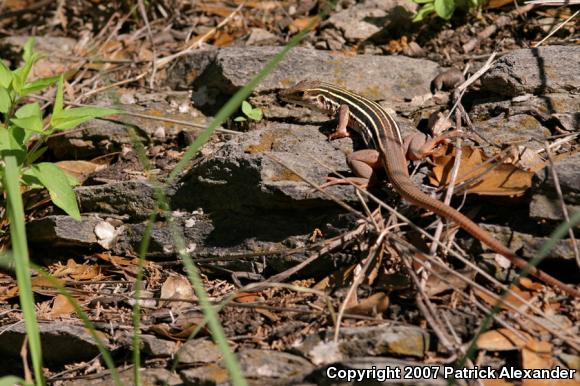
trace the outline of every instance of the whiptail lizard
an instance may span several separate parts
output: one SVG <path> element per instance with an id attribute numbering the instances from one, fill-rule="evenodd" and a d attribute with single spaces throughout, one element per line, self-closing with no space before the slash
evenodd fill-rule
<path id="1" fill-rule="evenodd" d="M 395 120 L 377 103 L 345 89 L 331 84 L 318 81 L 302 81 L 294 86 L 280 92 L 280 97 L 285 101 L 305 106 L 333 116 L 338 114 L 339 121 L 336 130 L 329 138 L 333 139 L 348 136 L 347 126 L 361 135 L 368 148 L 354 152 L 348 158 L 348 163 L 356 177 L 350 180 L 361 185 L 368 181 L 376 169 L 384 168 L 393 188 L 407 201 L 413 205 L 426 209 L 452 221 L 493 250 L 509 259 L 514 265 L 521 269 L 527 269 L 529 273 L 544 282 L 554 286 L 575 297 L 580 297 L 580 291 L 542 271 L 530 265 L 525 261 L 462 213 L 421 191 L 410 179 L 407 166 L 407 159 L 419 159 L 429 152 L 447 136 L 419 144 L 413 137 L 403 139 Z"/>

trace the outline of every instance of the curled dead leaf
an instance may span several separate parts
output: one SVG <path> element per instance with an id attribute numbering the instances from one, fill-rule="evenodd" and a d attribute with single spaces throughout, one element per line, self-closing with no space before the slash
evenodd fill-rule
<path id="1" fill-rule="evenodd" d="M 463 192 L 494 196 L 522 196 L 532 184 L 533 172 L 524 170 L 512 164 L 506 163 L 501 164 L 486 162 L 489 158 L 479 149 L 467 145 L 462 148 L 460 167 L 456 184 L 470 182 L 467 186 L 456 190 L 455 194 Z M 456 152 L 455 148 L 443 144 L 433 155 L 434 166 L 430 178 L 431 183 L 440 187 L 446 186 L 450 179 Z"/>

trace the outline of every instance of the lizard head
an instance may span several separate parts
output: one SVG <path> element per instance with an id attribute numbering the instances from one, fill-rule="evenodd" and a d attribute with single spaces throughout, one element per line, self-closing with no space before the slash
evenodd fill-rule
<path id="1" fill-rule="evenodd" d="M 324 113 L 332 114 L 337 111 L 339 106 L 332 102 L 326 95 L 325 83 L 313 80 L 304 80 L 289 88 L 281 91 L 279 94 L 280 99 L 284 101 L 304 106 L 318 110 Z"/>

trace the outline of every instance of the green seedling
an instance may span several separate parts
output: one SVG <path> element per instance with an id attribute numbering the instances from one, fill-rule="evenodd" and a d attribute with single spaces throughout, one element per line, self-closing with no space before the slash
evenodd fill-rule
<path id="1" fill-rule="evenodd" d="M 234 119 L 235 122 L 244 122 L 249 119 L 257 122 L 261 121 L 263 117 L 263 113 L 261 109 L 256 107 L 255 109 L 252 105 L 246 101 L 242 101 L 241 107 L 242 113 L 246 116 L 239 116 Z"/>

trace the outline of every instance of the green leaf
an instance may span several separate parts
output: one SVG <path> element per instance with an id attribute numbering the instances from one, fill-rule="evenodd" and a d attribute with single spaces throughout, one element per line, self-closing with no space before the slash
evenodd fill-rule
<path id="1" fill-rule="evenodd" d="M 241 109 L 243 113 L 248 117 L 252 110 L 252 108 L 251 104 L 244 100 L 241 105 Z"/>
<path id="2" fill-rule="evenodd" d="M 0 87 L 8 88 L 10 85 L 12 81 L 12 73 L 9 69 L 3 62 L 0 58 Z"/>
<path id="3" fill-rule="evenodd" d="M 24 380 L 18 377 L 14 376 L 5 376 L 1 378 L 0 379 L 0 386 L 13 386 L 17 384 L 25 384 Z"/>
<path id="4" fill-rule="evenodd" d="M 12 101 L 10 97 L 10 95 L 7 89 L 1 86 L 0 87 L 0 113 L 5 113 L 9 112 L 12 105 Z"/>
<path id="5" fill-rule="evenodd" d="M 434 8 L 437 15 L 446 20 L 450 19 L 456 7 L 455 0 L 435 0 L 434 3 Z"/>
<path id="6" fill-rule="evenodd" d="M 34 37 L 30 37 L 26 42 L 23 47 L 23 60 L 26 62 L 32 62 L 34 58 L 33 47 L 35 42 L 35 38 Z"/>
<path id="7" fill-rule="evenodd" d="M 16 118 L 12 118 L 11 122 L 20 127 L 24 129 L 29 130 L 36 132 L 41 132 L 43 127 L 42 118 L 42 113 L 40 109 L 40 105 L 36 102 L 34 103 L 26 104 L 18 109 L 15 114 Z"/>
<path id="8" fill-rule="evenodd" d="M 86 121 L 96 118 L 110 115 L 114 115 L 122 113 L 122 111 L 117 109 L 94 107 L 80 107 L 61 111 L 54 114 L 51 118 L 51 126 L 55 129 L 59 129 L 64 130 L 71 129 Z"/>
<path id="9" fill-rule="evenodd" d="M 27 94 L 41 90 L 51 85 L 59 79 L 59 76 L 53 77 L 48 77 L 37 79 L 32 82 L 25 84 L 20 93 L 23 96 L 27 95 Z"/>
<path id="10" fill-rule="evenodd" d="M 254 108 L 248 115 L 249 118 L 255 121 L 261 121 L 263 117 L 263 113 L 261 109 L 259 108 Z"/>
<path id="11" fill-rule="evenodd" d="M 59 167 L 52 163 L 45 162 L 34 165 L 31 169 L 33 173 L 48 190 L 53 203 L 62 209 L 73 218 L 77 220 L 81 220 L 80 212 L 77 203 L 75 194 L 66 175 Z"/>
<path id="12" fill-rule="evenodd" d="M 413 22 L 417 22 L 422 21 L 425 17 L 426 16 L 434 12 L 435 8 L 433 3 L 427 3 L 418 10 L 417 13 L 413 19 Z"/>
<path id="13" fill-rule="evenodd" d="M 419 4 L 425 4 L 432 3 L 435 1 L 433 0 L 413 0 L 414 3 Z"/>
<path id="14" fill-rule="evenodd" d="M 248 120 L 244 117 L 240 116 L 237 117 L 233 120 L 236 122 L 244 122 Z"/>

